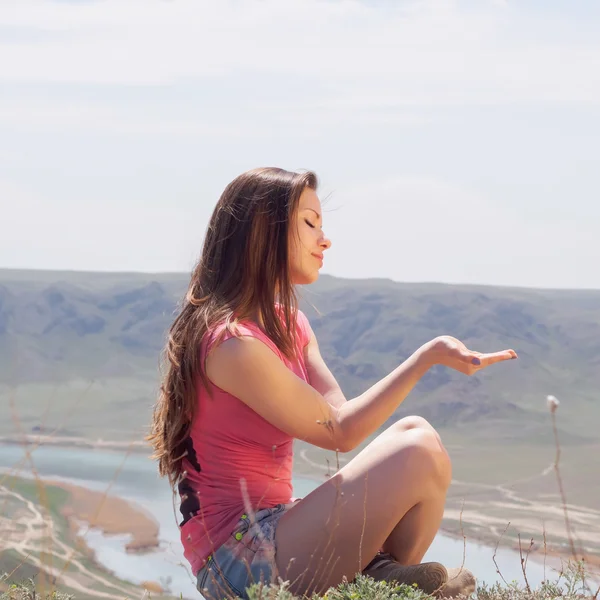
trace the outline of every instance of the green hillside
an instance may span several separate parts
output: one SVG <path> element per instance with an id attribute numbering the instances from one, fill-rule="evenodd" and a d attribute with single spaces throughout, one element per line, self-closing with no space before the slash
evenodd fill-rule
<path id="1" fill-rule="evenodd" d="M 547 431 L 546 394 L 551 393 L 564 400 L 561 411 L 564 440 L 585 442 L 598 439 L 600 366 L 600 291 L 558 291 L 430 284 L 403 284 L 385 280 L 344 280 L 323 276 L 317 284 L 301 290 L 304 308 L 319 339 L 324 357 L 350 399 L 395 367 L 424 342 L 442 333 L 454 335 L 476 350 L 491 351 L 513 347 L 521 360 L 497 366 L 470 379 L 441 367 L 429 372 L 400 410 L 400 414 L 418 413 L 442 428 L 476 427 L 484 435 L 528 437 L 534 439 Z M 111 274 L 0 270 L 0 378 L 3 394 L 1 427 L 4 433 L 15 425 L 4 411 L 16 403 L 25 428 L 36 426 L 48 403 L 46 426 L 64 426 L 65 433 L 125 437 L 136 435 L 148 420 L 148 409 L 156 395 L 158 358 L 168 329 L 187 284 L 187 276 L 175 274 Z M 77 405 L 69 425 L 62 423 L 66 411 Z"/>
<path id="2" fill-rule="evenodd" d="M 563 512 L 552 465 L 555 457 L 554 435 L 545 397 L 551 393 L 561 400 L 557 423 L 562 448 L 561 467 L 570 510 L 581 547 L 587 552 L 600 555 L 600 480 L 597 476 L 597 457 L 600 451 L 600 291 L 566 291 L 432 284 L 406 284 L 383 280 L 345 280 L 323 276 L 317 284 L 301 290 L 302 306 L 316 332 L 324 357 L 350 399 L 393 369 L 423 343 L 442 333 L 461 338 L 471 348 L 482 352 L 514 348 L 520 359 L 501 364 L 470 378 L 444 368 L 431 369 L 393 418 L 415 413 L 428 419 L 440 432 L 453 461 L 453 480 L 444 521 L 446 531 L 496 543 L 509 520 L 512 524 L 501 543 L 515 546 L 519 537 L 534 536 L 539 545 L 543 526 L 549 542 L 566 548 Z M 56 435 L 120 441 L 140 440 L 149 423 L 157 388 L 159 357 L 167 331 L 187 286 L 186 274 L 118 274 L 20 271 L 0 270 L 0 437 L 51 431 Z M 339 460 L 333 454 L 298 443 L 296 471 L 325 475 Z M 351 455 L 338 457 L 343 465 Z"/>

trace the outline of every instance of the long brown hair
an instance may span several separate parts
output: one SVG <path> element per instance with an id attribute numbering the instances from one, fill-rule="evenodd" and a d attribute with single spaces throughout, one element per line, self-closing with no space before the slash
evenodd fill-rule
<path id="1" fill-rule="evenodd" d="M 297 300 L 295 289 L 289 273 L 288 254 L 290 222 L 297 210 L 300 195 L 306 187 L 317 190 L 317 177 L 313 172 L 297 173 L 275 168 L 262 168 L 249 171 L 237 177 L 226 187 L 215 208 L 208 226 L 201 256 L 192 273 L 188 289 L 179 312 L 170 329 L 164 355 L 167 371 L 163 376 L 152 420 L 151 432 L 147 437 L 154 450 L 153 458 L 158 459 L 160 476 L 168 476 L 171 485 L 175 484 L 181 475 L 187 440 L 196 409 L 198 379 L 208 388 L 208 380 L 200 363 L 199 350 L 203 337 L 209 328 L 223 321 L 230 330 L 239 320 L 259 318 L 261 327 L 285 356 L 293 358 Z"/>

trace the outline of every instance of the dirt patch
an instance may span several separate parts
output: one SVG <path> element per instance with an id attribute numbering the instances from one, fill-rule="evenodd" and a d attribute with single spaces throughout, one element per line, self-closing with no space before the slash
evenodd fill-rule
<path id="1" fill-rule="evenodd" d="M 152 581 L 144 581 L 140 584 L 142 588 L 149 592 L 157 594 L 163 594 L 165 591 L 159 583 Z"/>
<path id="2" fill-rule="evenodd" d="M 131 552 L 138 552 L 152 549 L 158 546 L 159 524 L 145 509 L 121 498 L 109 495 L 64 482 L 49 481 L 48 483 L 61 488 L 68 492 L 70 496 L 68 503 L 63 507 L 62 512 L 70 520 L 72 532 L 76 521 L 84 521 L 92 527 L 97 528 L 107 534 L 131 534 L 131 539 L 126 545 L 126 551 Z"/>

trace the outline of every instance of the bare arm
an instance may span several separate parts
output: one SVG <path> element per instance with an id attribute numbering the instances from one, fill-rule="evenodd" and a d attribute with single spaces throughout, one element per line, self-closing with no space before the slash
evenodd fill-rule
<path id="1" fill-rule="evenodd" d="M 365 392 L 340 408 L 338 415 L 339 425 L 342 431 L 342 438 L 348 441 L 352 449 L 373 433 L 387 421 L 433 364 L 430 347 L 426 345 L 419 349 L 388 375 L 372 386 Z"/>
<path id="2" fill-rule="evenodd" d="M 337 409 L 337 425 L 341 430 L 341 439 L 345 442 L 337 449 L 341 450 L 349 445 L 351 449 L 377 430 L 394 412 L 430 367 L 427 361 L 424 347 L 416 352 L 406 361 L 386 377 L 373 386 L 363 394 L 348 403 L 338 383 L 323 359 L 314 332 L 310 328 L 310 340 L 305 349 L 305 361 L 311 386 L 319 392 L 328 403 Z"/>
<path id="3" fill-rule="evenodd" d="M 276 427 L 294 437 L 326 449 L 342 448 L 341 430 L 338 424 L 337 409 L 328 403 L 322 394 L 291 371 L 267 345 L 253 337 L 231 338 L 217 346 L 208 356 L 206 362 L 206 375 L 216 385 L 239 399 Z"/>
<path id="4" fill-rule="evenodd" d="M 275 426 L 294 437 L 330 450 L 349 451 L 378 429 L 393 413 L 427 370 L 435 363 L 443 364 L 470 375 L 490 364 L 513 357 L 507 351 L 486 355 L 470 352 L 456 340 L 447 337 L 437 338 L 421 347 L 390 374 L 352 401 L 334 407 L 322 393 L 298 377 L 282 363 L 272 350 L 254 337 L 241 337 L 228 339 L 212 351 L 206 361 L 207 376 L 214 384 L 238 398 Z M 481 357 L 479 366 L 475 366 L 471 360 L 476 356 Z M 325 394 L 335 394 L 335 388 L 330 388 Z"/>

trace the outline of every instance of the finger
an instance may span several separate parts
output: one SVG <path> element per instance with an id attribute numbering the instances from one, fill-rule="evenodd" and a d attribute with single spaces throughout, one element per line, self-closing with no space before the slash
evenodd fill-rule
<path id="1" fill-rule="evenodd" d="M 479 357 L 482 366 L 488 366 L 500 362 L 508 360 L 516 359 L 518 357 L 515 351 L 511 349 L 507 350 L 493 353 L 481 354 Z"/>

